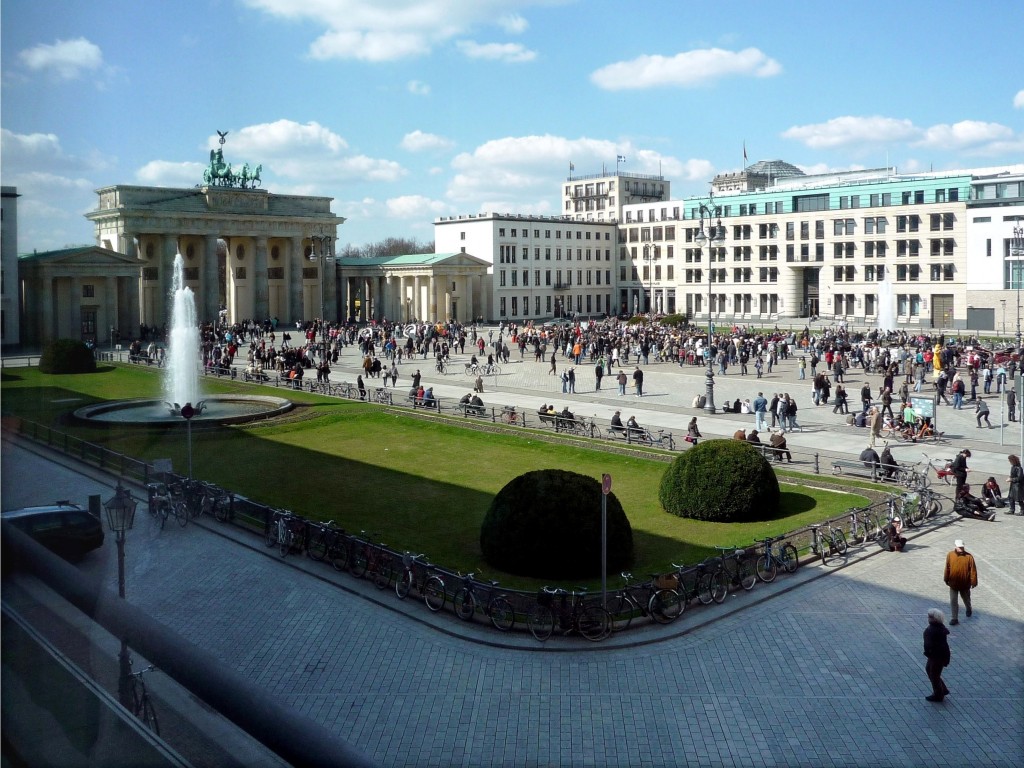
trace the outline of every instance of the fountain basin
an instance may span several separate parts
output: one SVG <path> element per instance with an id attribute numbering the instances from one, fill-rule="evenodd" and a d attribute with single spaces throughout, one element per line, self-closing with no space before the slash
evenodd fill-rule
<path id="1" fill-rule="evenodd" d="M 75 418 L 92 423 L 103 423 L 122 426 L 171 426 L 178 425 L 185 426 L 186 420 L 172 411 L 163 399 L 137 399 L 99 403 L 77 409 L 73 414 Z M 239 424 L 280 415 L 292 409 L 295 405 L 286 398 L 258 395 L 217 395 L 203 398 L 204 408 L 190 420 L 196 424 Z"/>

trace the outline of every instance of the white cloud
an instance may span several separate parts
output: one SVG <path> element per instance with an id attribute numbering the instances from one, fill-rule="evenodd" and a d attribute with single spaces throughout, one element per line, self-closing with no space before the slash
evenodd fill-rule
<path id="1" fill-rule="evenodd" d="M 7 129 L 0 129 L 0 155 L 5 177 L 9 177 L 20 173 L 41 172 L 49 172 L 59 176 L 64 176 L 97 171 L 109 167 L 109 160 L 98 155 L 93 155 L 85 158 L 66 154 L 57 135 L 50 133 L 17 134 Z M 5 184 L 10 182 L 5 178 Z"/>
<path id="2" fill-rule="evenodd" d="M 498 25 L 507 33 L 512 34 L 520 34 L 526 31 L 529 25 L 526 19 L 518 14 L 511 13 L 498 18 Z"/>
<path id="3" fill-rule="evenodd" d="M 326 29 L 310 46 L 309 55 L 315 59 L 350 59 L 378 62 L 426 55 L 437 47 L 477 29 L 496 27 L 508 34 L 520 33 L 527 28 L 527 23 L 517 10 L 537 6 L 550 5 L 565 0 L 389 0 L 385 3 L 371 3 L 364 0 L 311 0 L 301 3 L 290 0 L 243 0 L 250 6 L 275 16 L 295 21 L 310 22 Z"/>
<path id="4" fill-rule="evenodd" d="M 407 85 L 407 90 L 414 95 L 423 96 L 429 95 L 431 91 L 431 87 L 427 84 L 417 80 L 411 80 Z"/>
<path id="5" fill-rule="evenodd" d="M 405 175 L 406 171 L 396 161 L 347 154 L 348 144 L 342 137 L 315 121 L 304 124 L 282 119 L 274 122 L 249 126 L 229 132 L 224 149 L 224 160 L 238 167 L 247 162 L 251 168 L 261 164 L 265 188 L 268 172 L 292 182 L 298 182 L 310 185 L 310 189 L 322 189 L 325 184 L 343 181 L 394 181 Z M 218 137 L 214 135 L 208 138 L 207 149 L 218 147 Z"/>
<path id="6" fill-rule="evenodd" d="M 448 204 L 419 195 L 408 195 L 389 199 L 385 202 L 389 215 L 395 218 L 419 220 L 430 219 L 448 212 L 449 208 Z"/>
<path id="7" fill-rule="evenodd" d="M 148 186 L 191 187 L 203 182 L 203 172 L 207 166 L 197 162 L 174 162 L 159 160 L 155 160 L 147 163 L 135 172 L 136 180 L 140 183 Z"/>
<path id="8" fill-rule="evenodd" d="M 704 85 L 727 76 L 770 77 L 782 72 L 781 64 L 755 48 L 733 51 L 714 48 L 688 51 L 669 57 L 658 55 L 644 55 L 630 61 L 617 62 L 600 68 L 591 74 L 591 80 L 598 86 L 607 90 L 641 89 L 665 86 L 694 87 Z"/>
<path id="9" fill-rule="evenodd" d="M 59 40 L 52 45 L 41 44 L 20 52 L 19 57 L 25 66 L 34 71 L 48 73 L 62 80 L 75 79 L 86 72 L 100 69 L 103 64 L 103 56 L 100 48 L 83 37 L 72 40 Z"/>
<path id="10" fill-rule="evenodd" d="M 978 121 L 966 120 L 951 125 L 939 124 L 926 129 L 922 138 L 916 145 L 939 149 L 957 150 L 991 143 L 997 141 L 1004 141 L 1013 137 L 1013 131 L 1009 128 L 997 123 L 987 123 Z"/>
<path id="11" fill-rule="evenodd" d="M 1024 90 L 1019 90 L 1015 96 L 1013 102 L 1013 106 L 1018 109 L 1024 109 Z"/>
<path id="12" fill-rule="evenodd" d="M 471 41 L 459 41 L 456 46 L 467 58 L 500 61 L 508 63 L 522 63 L 531 61 L 536 58 L 536 53 L 517 43 L 490 43 L 482 44 Z"/>
<path id="13" fill-rule="evenodd" d="M 617 154 L 629 157 L 629 170 L 639 173 L 654 174 L 663 173 L 668 179 L 707 182 L 714 174 L 713 166 L 706 160 L 681 160 L 649 150 L 640 149 L 632 144 L 583 137 L 574 139 L 551 135 L 535 135 L 495 139 L 482 144 L 472 151 L 458 154 L 451 163 L 454 174 L 449 183 L 445 197 L 457 206 L 479 206 L 479 211 L 516 212 L 559 215 L 555 180 L 568 174 L 570 161 L 578 174 L 597 173 L 609 168 L 614 169 Z"/>
<path id="14" fill-rule="evenodd" d="M 883 144 L 893 142 L 916 140 L 922 133 L 910 120 L 873 116 L 868 117 L 842 116 L 823 123 L 792 127 L 782 133 L 782 137 L 798 141 L 813 149 L 826 149 L 859 144 Z"/>
<path id="15" fill-rule="evenodd" d="M 412 152 L 416 152 L 432 150 L 441 150 L 450 148 L 454 146 L 454 142 L 444 137 L 433 134 L 423 132 L 418 129 L 405 135 L 402 140 L 401 147 L 406 150 Z"/>

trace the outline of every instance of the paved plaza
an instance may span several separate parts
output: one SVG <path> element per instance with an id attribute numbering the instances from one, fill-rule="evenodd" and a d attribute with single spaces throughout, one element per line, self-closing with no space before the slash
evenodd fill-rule
<path id="1" fill-rule="evenodd" d="M 712 607 L 693 607 L 671 626 L 645 628 L 596 644 L 556 636 L 542 645 L 526 634 L 506 635 L 423 609 L 303 558 L 282 559 L 256 539 L 215 524 L 159 528 L 142 508 L 127 543 L 127 600 L 385 766 L 1018 766 L 1024 762 L 1024 517 L 999 516 L 992 524 L 948 515 L 914 535 L 904 554 L 854 549 L 846 565 L 827 571 L 816 563 Z M 508 402 L 530 409 L 550 400 L 605 419 L 617 406 L 643 423 L 685 432 L 692 396 L 703 389 L 703 371 L 664 364 L 647 366 L 644 399 L 583 391 L 574 398 L 562 395 L 543 363 L 511 363 L 485 393 L 487 405 Z M 955 538 L 963 538 L 979 564 L 973 616 L 951 630 L 952 663 L 944 675 L 952 693 L 942 705 L 929 703 L 921 641 L 928 608 L 950 609 L 941 570 Z M 84 503 L 89 494 L 111 495 L 112 479 L 4 437 L 2 508 L 69 498 Z M 733 399 L 782 390 L 799 397 L 803 430 L 790 438 L 792 447 L 838 455 L 857 454 L 865 445 L 866 432 L 841 426 L 839 416 L 811 405 L 809 387 L 784 366 L 773 378 L 716 377 L 719 391 Z M 276 761 L 226 723 L 198 722 L 199 704 L 156 677 L 151 685 L 164 712 L 191 710 L 197 735 L 176 748 L 194 765 L 272 765 Z M 1007 430 L 1001 447 L 998 429 L 974 431 L 972 412 L 942 408 L 939 427 L 962 436 L 934 455 L 950 455 L 961 445 L 972 447 L 974 473 L 1005 478 L 1014 433 Z M 70 624 L 82 624 L 27 576 L 9 576 L 4 583 L 4 605 L 29 616 L 40 601 Z M 416 364 L 441 396 L 461 396 L 471 384 L 465 375 L 434 376 L 429 360 L 403 364 L 398 390 L 405 391 Z M 103 577 L 116 600 L 116 555 L 112 539 L 80 564 L 85 572 Z M 705 435 L 725 435 L 752 423 L 753 417 L 698 416 Z M 112 658 L 117 642 L 89 630 L 96 657 Z M 357 358 L 350 349 L 332 378 L 354 381 Z M 897 457 L 911 463 L 918 448 L 898 446 Z M 237 744 L 213 753 L 201 744 Z"/>
<path id="2" fill-rule="evenodd" d="M 1024 615 L 1024 519 L 1001 517 L 994 523 L 956 519 L 914 537 L 905 553 L 851 558 L 850 565 L 826 574 L 816 564 L 713 608 L 693 608 L 671 627 L 652 627 L 597 646 L 556 636 L 543 646 L 526 635 L 508 636 L 466 625 L 339 575 L 340 588 L 300 557 L 282 561 L 253 538 L 245 546 L 200 526 L 159 528 L 142 512 L 128 542 L 128 599 L 287 703 L 321 723 L 384 765 L 426 766 L 554 765 L 639 766 L 706 765 L 1019 765 L 1024 759 Z M 941 573 L 945 554 L 958 536 L 978 558 L 981 583 L 974 596 L 975 615 L 952 630 L 953 662 L 945 677 L 953 693 L 942 705 L 929 704 L 920 645 L 926 610 L 947 605 Z M 109 486 L 6 443 L 4 447 L 4 507 L 64 496 L 111 495 Z M 82 563 L 84 571 L 104 575 L 114 598 L 117 586 L 114 547 L 108 546 Z M 151 682 L 162 708 L 200 708 L 185 695 L 169 693 L 169 680 Z M 225 724 L 215 725 L 208 741 L 245 740 Z M 47 490 L 9 483 L 12 476 L 46 476 Z M 32 598 L 7 583 L 4 598 L 17 604 Z M 250 743 L 252 757 L 240 764 L 274 764 Z M 111 664 L 117 645 L 108 639 L 103 656 Z M 221 752 L 221 765 L 239 764 Z"/>

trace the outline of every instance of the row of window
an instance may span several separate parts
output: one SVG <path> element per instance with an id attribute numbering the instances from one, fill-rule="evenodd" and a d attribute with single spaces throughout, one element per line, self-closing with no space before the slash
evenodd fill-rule
<path id="1" fill-rule="evenodd" d="M 499 245 L 499 263 L 517 263 L 517 251 L 516 246 L 506 245 Z M 579 248 L 576 251 L 576 261 L 582 261 L 601 260 L 602 253 L 601 249 Z M 522 261 L 526 261 L 530 259 L 528 247 L 520 247 L 519 256 Z M 543 260 L 552 261 L 552 251 L 551 247 L 544 247 Z M 561 261 L 563 255 L 562 248 L 554 248 L 554 260 Z M 573 252 L 571 248 L 565 248 L 565 261 L 573 261 Z M 534 260 L 540 261 L 542 256 L 541 248 L 537 247 L 534 250 Z M 605 261 L 611 261 L 610 249 L 605 249 L 603 253 Z"/>
<path id="2" fill-rule="evenodd" d="M 560 287 L 573 285 L 573 270 L 565 270 L 565 278 L 563 282 L 563 270 L 545 270 L 543 274 L 543 285 Z M 581 285 L 602 284 L 602 270 L 576 270 L 576 284 Z M 520 278 L 520 272 L 516 270 L 499 270 L 499 287 L 505 287 L 509 284 L 513 287 L 518 287 Z M 530 287 L 530 270 L 521 270 L 521 283 L 523 287 Z M 542 270 L 534 270 L 533 275 L 533 286 L 541 287 Z M 611 270 L 604 270 L 604 284 L 611 285 Z"/>
<path id="3" fill-rule="evenodd" d="M 928 265 L 928 273 L 932 282 L 951 281 L 955 280 L 955 265 L 950 263 Z M 920 280 L 923 273 L 922 266 L 915 264 L 897 264 L 896 269 L 896 282 L 915 282 Z M 834 267 L 833 276 L 835 282 L 851 282 L 857 280 L 857 268 L 852 265 Z M 864 270 L 864 281 L 881 281 L 885 279 L 886 273 L 884 265 L 865 265 Z"/>
<path id="4" fill-rule="evenodd" d="M 499 296 L 499 317 L 536 317 L 549 316 L 558 311 L 559 315 L 572 312 L 583 313 L 594 313 L 611 312 L 611 296 L 604 297 L 600 294 L 578 294 L 574 296 L 554 297 L 550 295 L 542 296 L 533 296 L 533 309 L 531 313 L 531 296 L 514 297 Z"/>
<path id="5" fill-rule="evenodd" d="M 710 294 L 710 310 L 712 314 L 732 312 L 736 314 L 750 314 L 757 310 L 765 314 L 775 314 L 779 312 L 780 301 L 778 294 L 760 294 L 756 297 L 752 294 L 735 293 L 731 296 L 724 294 Z M 706 311 L 707 296 L 700 293 L 688 293 L 683 297 L 687 313 L 691 315 L 700 314 Z"/>
<path id="6" fill-rule="evenodd" d="M 595 232 L 579 230 L 575 230 L 576 240 L 601 240 L 602 232 Z M 530 238 L 530 229 L 525 228 L 511 228 L 508 237 L 513 238 L 519 237 Z M 562 239 L 564 231 L 555 229 L 554 234 L 554 239 Z M 569 240 L 573 239 L 573 230 L 566 230 L 563 238 Z M 544 238 L 550 240 L 552 236 L 552 229 L 544 229 Z M 533 236 L 536 240 L 541 238 L 541 229 L 533 229 Z M 499 227 L 499 238 L 506 238 L 506 228 Z M 611 239 L 610 230 L 603 232 L 603 239 L 607 241 Z M 461 241 L 466 239 L 466 231 L 461 231 L 460 236 Z"/>
<path id="7" fill-rule="evenodd" d="M 833 298 L 834 314 L 838 316 L 861 316 L 861 298 L 853 294 L 835 294 Z M 922 297 L 918 294 L 896 294 L 896 312 L 899 317 L 919 317 L 922 309 Z M 863 297 L 863 316 L 876 316 L 879 304 L 878 297 L 873 294 L 868 294 Z"/>

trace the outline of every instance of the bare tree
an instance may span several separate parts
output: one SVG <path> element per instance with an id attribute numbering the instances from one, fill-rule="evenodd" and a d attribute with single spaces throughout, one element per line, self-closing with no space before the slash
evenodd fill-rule
<path id="1" fill-rule="evenodd" d="M 434 242 L 421 243 L 414 238 L 405 238 L 391 237 L 376 243 L 369 243 L 359 247 L 348 244 L 337 254 L 341 257 L 350 258 L 354 257 L 360 258 L 387 257 L 414 254 L 434 253 Z"/>

